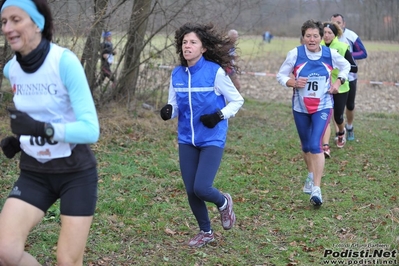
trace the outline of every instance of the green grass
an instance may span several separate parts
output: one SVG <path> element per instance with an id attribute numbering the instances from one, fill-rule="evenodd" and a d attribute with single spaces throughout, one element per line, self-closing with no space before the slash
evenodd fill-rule
<path id="1" fill-rule="evenodd" d="M 263 59 L 267 60 L 270 56 L 270 54 L 277 55 L 285 57 L 288 51 L 299 45 L 299 34 L 298 38 L 280 37 L 276 37 L 272 39 L 271 43 L 267 43 L 262 40 L 261 36 L 245 35 L 240 35 L 237 47 L 239 48 L 240 57 L 245 60 L 256 60 Z M 368 52 L 367 53 L 384 51 L 385 52 L 399 52 L 399 47 L 398 43 L 390 42 L 376 42 L 363 40 L 363 42 Z M 156 51 L 160 50 L 171 43 L 171 36 L 166 37 L 165 35 L 159 34 L 152 39 L 151 46 L 145 51 L 145 55 L 152 54 Z M 175 46 L 170 46 L 166 53 L 164 51 L 162 59 L 155 57 L 150 60 L 151 63 L 158 64 L 169 64 L 164 62 L 167 60 L 171 61 L 173 56 L 175 55 Z"/>
<path id="2" fill-rule="evenodd" d="M 100 180 L 99 187 L 99 200 L 85 254 L 85 265 L 322 265 L 324 250 L 344 251 L 344 245 L 383 244 L 386 250 L 398 249 L 399 213 L 397 194 L 399 164 L 398 145 L 399 119 L 398 114 L 358 113 L 356 119 L 356 141 L 348 142 L 344 149 L 332 148 L 332 159 L 326 161 L 325 175 L 322 180 L 322 188 L 324 203 L 320 209 L 314 209 L 309 202 L 309 196 L 302 193 L 302 187 L 307 171 L 301 156 L 301 151 L 289 104 L 265 102 L 246 99 L 244 107 L 230 123 L 227 145 L 220 170 L 215 181 L 215 187 L 230 193 L 235 201 L 236 225 L 231 231 L 224 231 L 221 227 L 217 210 L 211 203 L 208 207 L 217 241 L 200 249 L 187 248 L 186 243 L 198 230 L 195 220 L 189 208 L 179 171 L 176 141 L 176 121 L 162 122 L 157 113 L 150 113 L 145 116 L 122 115 L 117 109 L 110 109 L 100 115 L 103 131 L 101 139 L 93 148 L 97 155 Z M 55 249 L 59 227 L 58 215 L 55 205 L 40 225 L 34 229 L 28 240 L 27 250 L 39 259 L 55 262 Z M 0 200 L 1 205 L 18 173 L 16 159 L 8 160 L 1 156 L 0 161 L 2 169 Z M 354 247 L 353 252 L 363 249 Z"/>
<path id="3" fill-rule="evenodd" d="M 287 52 L 297 46 L 300 45 L 299 41 L 299 37 L 295 38 L 277 37 L 272 39 L 271 43 L 264 43 L 260 36 L 240 36 L 238 46 L 240 50 L 242 57 L 246 59 L 248 58 L 267 57 L 271 53 L 283 56 L 286 56 Z M 398 43 L 390 42 L 375 42 L 362 40 L 368 52 L 378 52 L 382 51 L 387 52 L 399 52 L 399 47 Z"/>
<path id="4" fill-rule="evenodd" d="M 277 55 L 286 56 L 287 52 L 300 44 L 299 41 L 299 32 L 298 38 L 282 37 L 277 36 L 272 39 L 271 43 L 267 43 L 262 40 L 262 36 L 244 35 L 240 35 L 238 43 L 238 47 L 240 50 L 240 54 L 243 58 L 260 57 L 266 56 L 270 53 L 279 54 Z M 362 40 L 368 52 L 377 52 L 381 51 L 388 52 L 399 52 L 399 46 L 397 42 L 378 42 L 372 41 Z M 154 47 L 159 50 L 166 45 L 171 43 L 170 39 L 166 39 L 166 36 L 159 34 L 151 42 Z M 170 49 L 170 52 L 173 56 L 175 53 L 175 49 L 173 45 Z M 167 37 L 171 38 L 171 36 Z"/>

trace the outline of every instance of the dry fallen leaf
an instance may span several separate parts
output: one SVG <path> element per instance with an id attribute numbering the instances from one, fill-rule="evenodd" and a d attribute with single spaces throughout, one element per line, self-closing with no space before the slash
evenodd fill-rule
<path id="1" fill-rule="evenodd" d="M 175 235 L 176 233 L 176 232 L 168 228 L 167 228 L 164 230 L 167 235 Z"/>
<path id="2" fill-rule="evenodd" d="M 336 218 L 338 220 L 343 220 L 343 216 L 341 215 L 336 215 L 335 219 Z"/>

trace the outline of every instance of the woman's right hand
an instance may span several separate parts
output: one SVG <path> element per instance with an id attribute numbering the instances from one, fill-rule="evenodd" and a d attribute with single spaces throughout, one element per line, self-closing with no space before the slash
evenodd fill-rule
<path id="1" fill-rule="evenodd" d="M 306 86 L 308 78 L 302 77 L 300 77 L 296 79 L 295 82 L 294 88 L 304 88 Z"/>
<path id="2" fill-rule="evenodd" d="M 166 105 L 162 108 L 160 112 L 161 118 L 165 121 L 171 119 L 173 108 L 171 104 L 168 104 Z"/>

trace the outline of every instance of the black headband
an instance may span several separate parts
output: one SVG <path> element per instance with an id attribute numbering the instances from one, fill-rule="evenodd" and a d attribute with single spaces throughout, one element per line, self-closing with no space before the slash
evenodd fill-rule
<path id="1" fill-rule="evenodd" d="M 324 26 L 330 28 L 334 34 L 336 37 L 338 33 L 338 31 L 334 24 L 333 24 L 328 23 Z"/>

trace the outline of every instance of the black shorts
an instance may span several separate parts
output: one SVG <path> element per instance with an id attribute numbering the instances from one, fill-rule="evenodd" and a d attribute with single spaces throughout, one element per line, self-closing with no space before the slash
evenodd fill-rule
<path id="1" fill-rule="evenodd" d="M 58 174 L 45 174 L 22 170 L 19 177 L 11 191 L 9 197 L 20 199 L 40 209 L 45 213 L 60 198 L 60 212 L 62 215 L 75 216 L 93 216 L 96 207 L 98 178 L 96 167 L 89 169 L 72 173 Z"/>

